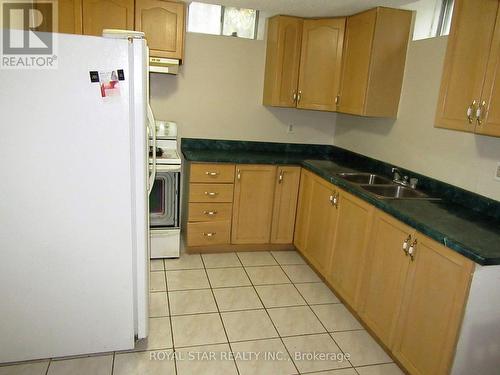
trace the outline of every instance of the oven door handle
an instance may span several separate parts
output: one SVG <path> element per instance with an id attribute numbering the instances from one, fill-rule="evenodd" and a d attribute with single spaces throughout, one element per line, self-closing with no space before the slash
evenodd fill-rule
<path id="1" fill-rule="evenodd" d="M 148 196 L 151 192 L 156 178 L 157 167 L 156 166 L 156 129 L 154 117 L 152 110 L 148 103 L 147 108 L 148 127 L 152 136 L 152 143 L 153 141 L 152 148 L 153 146 L 152 155 L 152 171 L 149 176 L 148 187 Z M 149 146 L 150 140 L 148 136 L 148 146 Z M 148 162 L 149 164 L 149 158 L 147 158 Z M 148 154 L 149 152 L 149 147 L 148 148 Z"/>

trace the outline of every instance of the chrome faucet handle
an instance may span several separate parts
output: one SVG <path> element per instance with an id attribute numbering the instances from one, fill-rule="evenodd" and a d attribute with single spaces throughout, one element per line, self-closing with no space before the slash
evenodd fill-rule
<path id="1" fill-rule="evenodd" d="M 409 185 L 409 177 L 407 176 L 403 176 L 403 182 L 402 180 L 403 185 Z"/>
<path id="2" fill-rule="evenodd" d="M 416 189 L 418 183 L 418 179 L 416 178 L 410 178 L 409 183 L 411 188 Z"/>
<path id="3" fill-rule="evenodd" d="M 393 167 L 392 170 L 393 176 L 393 180 L 396 181 L 400 181 L 401 177 L 401 173 L 399 169 L 400 168 Z"/>

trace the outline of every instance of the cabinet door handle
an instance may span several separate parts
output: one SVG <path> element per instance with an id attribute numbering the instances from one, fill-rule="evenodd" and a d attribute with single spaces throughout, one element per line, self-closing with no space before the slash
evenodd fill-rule
<path id="1" fill-rule="evenodd" d="M 478 125 L 481 126 L 483 122 L 484 111 L 486 103 L 487 102 L 483 100 L 479 105 L 476 111 L 476 120 Z"/>
<path id="2" fill-rule="evenodd" d="M 240 180 L 241 178 L 241 176 L 240 169 L 237 169 L 237 180 Z"/>
<path id="3" fill-rule="evenodd" d="M 302 93 L 302 92 L 300 89 L 298 92 L 297 99 L 297 103 L 299 103 L 301 99 Z"/>
<path id="4" fill-rule="evenodd" d="M 283 170 L 280 170 L 279 176 L 278 178 L 278 182 L 280 185 L 283 181 L 284 174 Z"/>
<path id="5" fill-rule="evenodd" d="M 294 91 L 292 95 L 293 102 L 296 102 L 298 97 L 296 92 Z"/>
<path id="6" fill-rule="evenodd" d="M 209 192 L 205 191 L 204 194 L 207 196 L 213 197 L 218 195 L 220 193 L 216 192 Z"/>
<path id="7" fill-rule="evenodd" d="M 417 240 L 416 238 L 410 246 L 408 250 L 408 255 L 410 256 L 411 260 L 412 261 L 416 260 L 415 259 L 417 247 Z"/>
<path id="8" fill-rule="evenodd" d="M 205 232 L 202 234 L 206 237 L 212 237 L 216 235 L 216 232 Z"/>
<path id="9" fill-rule="evenodd" d="M 217 211 L 216 210 L 210 211 L 205 210 L 203 213 L 206 215 L 211 216 L 216 215 L 217 213 Z"/>
<path id="10" fill-rule="evenodd" d="M 338 207 L 339 197 L 339 193 L 335 192 L 333 192 L 332 195 L 329 196 L 329 200 L 332 205 L 337 208 Z"/>
<path id="11" fill-rule="evenodd" d="M 335 104 L 338 105 L 340 104 L 340 95 L 337 95 L 335 98 Z"/>
<path id="12" fill-rule="evenodd" d="M 404 252 L 407 257 L 409 255 L 408 250 L 412 237 L 410 234 L 404 241 L 402 245 L 402 249 Z"/>
<path id="13" fill-rule="evenodd" d="M 473 122 L 473 115 L 475 110 L 476 104 L 477 103 L 476 100 L 473 100 L 473 101 L 468 107 L 466 112 L 467 116 L 467 117 L 469 124 L 472 124 Z"/>
<path id="14" fill-rule="evenodd" d="M 219 175 L 219 172 L 210 172 L 208 171 L 204 173 L 208 176 L 215 176 Z"/>

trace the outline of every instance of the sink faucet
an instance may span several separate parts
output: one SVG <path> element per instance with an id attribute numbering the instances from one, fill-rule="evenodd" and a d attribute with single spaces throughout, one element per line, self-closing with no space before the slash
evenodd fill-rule
<path id="1" fill-rule="evenodd" d="M 410 187 L 414 189 L 416 188 L 419 179 L 413 178 L 410 179 L 407 175 L 402 175 L 402 174 L 399 168 L 394 167 L 392 168 L 393 178 L 393 182 L 394 182 L 403 186 Z"/>

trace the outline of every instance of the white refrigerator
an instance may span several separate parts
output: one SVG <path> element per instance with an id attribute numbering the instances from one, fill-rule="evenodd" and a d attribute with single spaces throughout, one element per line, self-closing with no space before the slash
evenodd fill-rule
<path id="1" fill-rule="evenodd" d="M 56 34 L 58 49 L 58 68 L 47 70 L 0 70 L 0 359 L 0 363 L 33 359 L 130 349 L 134 347 L 134 339 L 147 337 L 149 257 L 148 186 L 155 178 L 148 166 L 148 127 L 153 120 L 148 114 L 148 52 L 145 40 L 135 35 L 122 39 Z"/>

